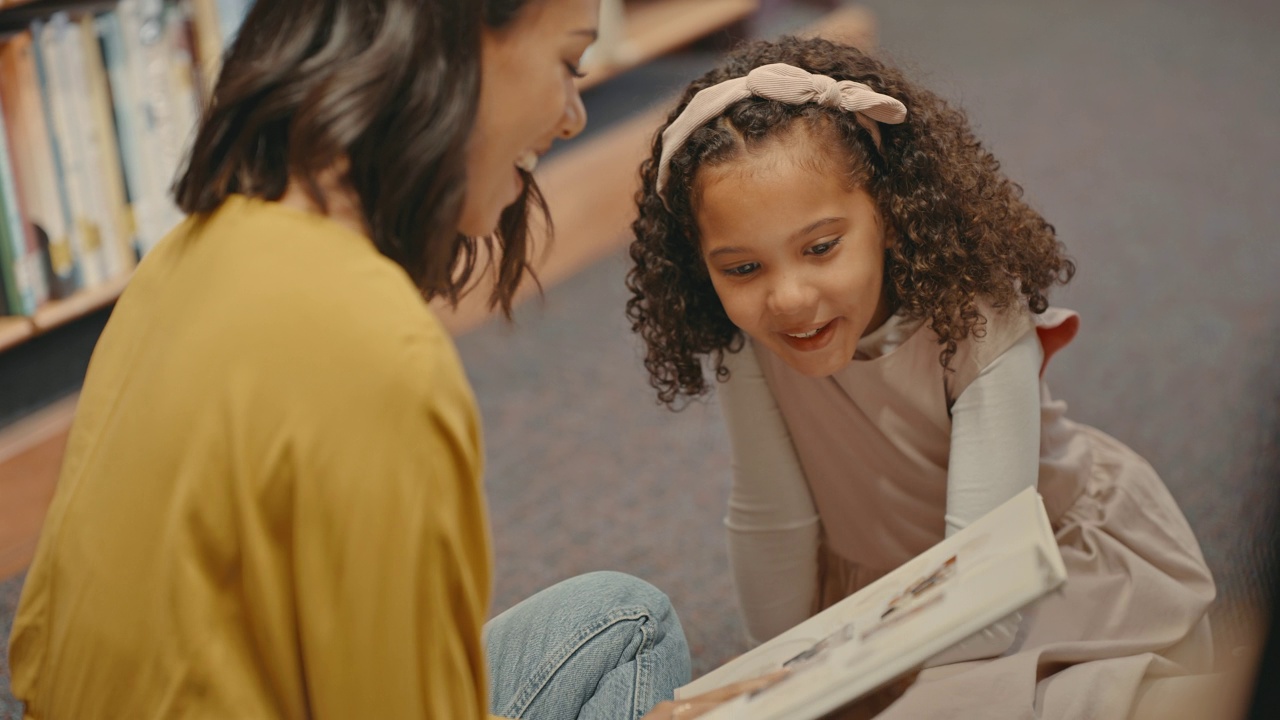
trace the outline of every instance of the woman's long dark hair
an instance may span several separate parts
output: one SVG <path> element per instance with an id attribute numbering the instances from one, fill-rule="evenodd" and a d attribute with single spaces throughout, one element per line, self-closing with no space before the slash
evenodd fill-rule
<path id="1" fill-rule="evenodd" d="M 263 0 L 256 2 L 229 50 L 185 168 L 174 188 L 177 205 L 191 216 L 211 213 L 232 193 L 278 201 L 292 180 L 299 181 L 318 206 L 328 209 L 317 177 L 345 159 L 345 185 L 357 198 L 376 249 L 405 269 L 427 298 L 442 296 L 455 304 L 477 267 L 480 245 L 486 243 L 498 276 L 489 301 L 509 315 L 512 297 L 528 266 L 528 216 L 531 205 L 546 215 L 546 206 L 531 176 L 525 176 L 525 193 L 503 213 L 495 238 L 470 238 L 456 234 L 465 196 L 467 140 L 476 119 L 481 77 L 480 38 L 482 23 L 497 29 L 514 21 L 529 0 Z"/>

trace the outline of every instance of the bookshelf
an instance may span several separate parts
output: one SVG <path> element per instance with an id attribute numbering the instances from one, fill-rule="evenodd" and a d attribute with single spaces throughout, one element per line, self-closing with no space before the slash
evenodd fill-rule
<path id="1" fill-rule="evenodd" d="M 34 329 L 29 318 L 13 316 L 0 316 L 0 353 L 23 342 L 33 334 Z"/>
<path id="2" fill-rule="evenodd" d="M 123 275 L 94 288 L 79 291 L 68 298 L 50 301 L 43 305 L 31 316 L 0 316 L 0 353 L 32 338 L 55 329 L 87 314 L 106 307 L 114 302 L 127 284 L 130 275 Z"/>
<path id="3" fill-rule="evenodd" d="M 0 318 L 0 353 L 16 352 L 28 341 L 112 305 L 127 283 L 138 255 L 153 245 L 181 216 L 168 195 L 169 182 L 178 167 L 203 104 L 208 83 L 224 44 L 222 37 L 238 27 L 237 6 L 247 10 L 247 0 L 0 0 L 0 85 L 8 148 L 0 181 L 5 248 L 0 248 L 12 315 Z"/>
<path id="4" fill-rule="evenodd" d="M 89 313 L 107 306 L 114 302 L 127 284 L 130 276 L 126 274 L 110 280 L 104 284 L 90 289 L 80 291 L 66 299 L 50 301 L 36 311 L 30 319 L 32 336 L 47 332 Z"/>

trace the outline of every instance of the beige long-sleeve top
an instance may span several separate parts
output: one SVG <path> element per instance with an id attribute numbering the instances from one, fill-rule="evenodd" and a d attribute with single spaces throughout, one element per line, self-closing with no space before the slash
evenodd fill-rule
<path id="1" fill-rule="evenodd" d="M 733 575 L 751 642 L 761 642 L 806 619 L 813 610 L 821 522 L 788 428 L 755 353 L 762 352 L 750 345 L 726 359 L 732 375 L 719 389 L 733 448 L 734 478 L 726 518 Z M 1040 370 L 1045 357 L 1035 331 L 1028 326 L 1020 339 L 978 371 L 951 407 L 951 444 L 947 471 L 946 536 L 956 532 L 1036 481 L 1039 462 Z M 936 664 L 993 656 L 1007 650 L 1016 635 L 1021 616 L 1016 613 L 954 647 L 934 660 Z M 858 343 L 857 360 L 870 360 L 892 353 L 922 325 L 896 315 Z"/>

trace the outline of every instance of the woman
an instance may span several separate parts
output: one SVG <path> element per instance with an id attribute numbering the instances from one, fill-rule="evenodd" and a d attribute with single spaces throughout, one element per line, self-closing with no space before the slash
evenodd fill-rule
<path id="1" fill-rule="evenodd" d="M 423 299 L 457 299 L 476 266 L 481 237 L 496 237 L 498 279 L 490 301 L 506 311 L 527 267 L 529 210 L 543 207 L 530 173 L 554 140 L 580 133 L 586 116 L 573 82 L 579 58 L 596 36 L 597 0 L 273 0 L 255 5 L 228 56 L 175 197 L 189 217 L 142 262 L 94 351 L 55 497 L 10 638 L 14 690 L 31 718 L 156 717 L 469 718 L 491 712 L 510 717 L 638 717 L 688 679 L 688 652 L 679 623 L 665 596 L 647 584 L 612 572 L 576 577 L 500 615 L 481 633 L 490 595 L 490 553 L 482 492 L 479 414 L 452 344 Z"/>

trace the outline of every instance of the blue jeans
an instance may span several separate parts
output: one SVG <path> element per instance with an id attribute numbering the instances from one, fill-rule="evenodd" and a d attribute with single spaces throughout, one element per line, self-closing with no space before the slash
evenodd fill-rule
<path id="1" fill-rule="evenodd" d="M 491 714 L 525 720 L 569 720 L 574 719 L 635 720 L 690 679 L 690 655 L 682 627 L 666 595 L 644 581 L 617 572 L 594 572 L 563 581 L 521 602 L 487 623 L 482 634 L 488 660 Z"/>

